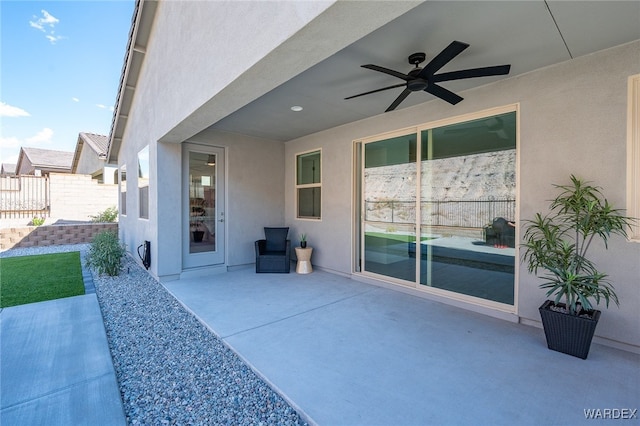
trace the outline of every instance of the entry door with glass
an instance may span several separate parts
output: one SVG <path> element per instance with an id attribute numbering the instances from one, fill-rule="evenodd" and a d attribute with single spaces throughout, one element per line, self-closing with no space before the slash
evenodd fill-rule
<path id="1" fill-rule="evenodd" d="M 224 204 L 224 150 L 220 148 L 185 144 L 183 151 L 183 253 L 183 268 L 191 268 L 223 264 L 225 258 L 224 235 L 225 227 Z"/>

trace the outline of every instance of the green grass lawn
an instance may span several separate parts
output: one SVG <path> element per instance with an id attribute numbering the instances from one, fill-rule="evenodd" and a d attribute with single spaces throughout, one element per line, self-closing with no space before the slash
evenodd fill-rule
<path id="1" fill-rule="evenodd" d="M 415 242 L 417 238 L 413 235 L 397 234 L 390 234 L 379 232 L 365 232 L 365 239 L 367 246 L 371 247 L 375 246 L 379 247 L 397 244 L 400 242 Z M 421 241 L 433 239 L 433 237 L 422 236 Z"/>
<path id="2" fill-rule="evenodd" d="M 55 299 L 85 294 L 79 251 L 66 253 L 0 258 L 0 307 L 6 307 Z"/>

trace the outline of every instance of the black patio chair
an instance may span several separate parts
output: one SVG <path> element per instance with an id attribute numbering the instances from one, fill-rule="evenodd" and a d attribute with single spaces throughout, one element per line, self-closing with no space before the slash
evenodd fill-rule
<path id="1" fill-rule="evenodd" d="M 256 263 L 256 273 L 290 273 L 290 242 L 287 238 L 289 227 L 264 227 L 265 239 L 255 241 Z"/>
<path id="2" fill-rule="evenodd" d="M 502 217 L 498 217 L 493 220 L 492 225 L 492 229 L 496 236 L 497 244 L 500 247 L 515 247 L 515 223 L 507 220 Z"/>

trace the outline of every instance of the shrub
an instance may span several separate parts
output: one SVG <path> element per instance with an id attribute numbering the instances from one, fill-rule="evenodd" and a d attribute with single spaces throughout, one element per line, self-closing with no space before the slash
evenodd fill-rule
<path id="1" fill-rule="evenodd" d="M 121 260 L 125 253 L 125 247 L 120 243 L 116 232 L 112 231 L 104 231 L 97 234 L 93 239 L 86 261 L 87 265 L 96 269 L 99 274 L 106 274 L 110 276 L 115 276 L 119 275 L 121 264 Z"/>
<path id="2" fill-rule="evenodd" d="M 94 216 L 90 216 L 92 221 L 96 223 L 113 223 L 117 221 L 118 215 L 118 211 L 116 207 L 110 207 L 105 210 L 101 212 Z"/>
<path id="3" fill-rule="evenodd" d="M 32 219 L 32 225 L 35 226 L 40 226 L 44 224 L 45 220 L 45 218 L 43 217 L 37 217 L 37 216 Z"/>

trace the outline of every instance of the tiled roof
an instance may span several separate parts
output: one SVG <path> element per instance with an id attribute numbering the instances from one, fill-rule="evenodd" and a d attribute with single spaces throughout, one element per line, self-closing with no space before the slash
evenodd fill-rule
<path id="1" fill-rule="evenodd" d="M 60 151 L 35 148 L 27 148 L 23 147 L 22 149 L 26 157 L 28 157 L 32 165 L 36 167 L 47 168 L 57 168 L 70 170 L 73 160 L 74 152 Z"/>
<path id="2" fill-rule="evenodd" d="M 2 172 L 6 174 L 15 174 L 17 164 L 3 163 L 2 162 L 1 168 Z"/>
<path id="3" fill-rule="evenodd" d="M 108 144 L 108 137 L 104 135 L 94 134 L 95 133 L 80 132 L 79 136 L 86 144 L 90 146 L 93 151 L 95 151 L 98 156 L 106 156 L 107 152 Z"/>

